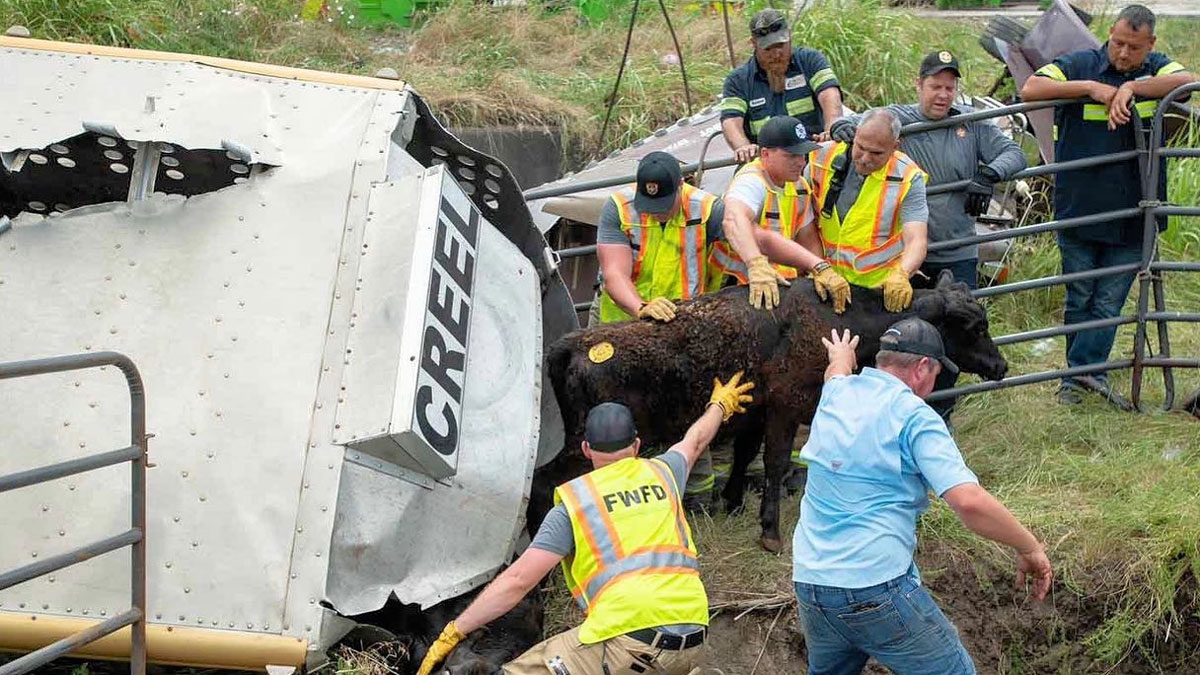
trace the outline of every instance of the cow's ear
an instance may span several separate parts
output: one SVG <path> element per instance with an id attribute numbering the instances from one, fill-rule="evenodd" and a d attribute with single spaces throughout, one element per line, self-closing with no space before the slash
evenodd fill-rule
<path id="1" fill-rule="evenodd" d="M 952 271 L 948 269 L 942 269 L 939 274 L 936 285 L 936 288 L 943 289 L 949 289 L 955 281 L 955 278 Z"/>
<path id="2" fill-rule="evenodd" d="M 914 302 L 913 308 L 919 317 L 924 320 L 934 324 L 939 324 L 945 312 L 946 304 L 944 297 L 939 293 L 931 293 L 925 295 Z"/>

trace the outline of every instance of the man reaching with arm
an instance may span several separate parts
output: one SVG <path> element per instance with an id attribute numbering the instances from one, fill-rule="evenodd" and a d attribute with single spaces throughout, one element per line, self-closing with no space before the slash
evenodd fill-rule
<path id="1" fill-rule="evenodd" d="M 741 371 L 724 384 L 716 379 L 708 407 L 680 441 L 657 459 L 639 459 L 640 442 L 629 409 L 618 403 L 603 403 L 589 411 L 582 451 L 596 469 L 555 489 L 555 503 L 526 551 L 483 590 L 461 615 L 449 623 L 424 657 L 417 675 L 428 675 L 468 633 L 507 613 L 560 562 L 568 586 L 587 615 L 581 626 L 547 639 L 502 668 L 509 675 L 544 675 L 550 673 L 610 673 L 651 672 L 666 675 L 685 675 L 703 663 L 709 603 L 699 573 L 696 548 L 680 502 L 681 488 L 693 463 L 714 437 L 722 424 L 752 401 L 753 383 L 740 383 Z"/>

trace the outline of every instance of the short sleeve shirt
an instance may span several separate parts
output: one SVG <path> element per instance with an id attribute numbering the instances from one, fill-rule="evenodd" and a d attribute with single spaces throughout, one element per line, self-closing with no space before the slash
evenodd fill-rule
<path id="1" fill-rule="evenodd" d="M 1113 210 L 1137 207 L 1142 198 L 1138 160 L 1134 158 L 1128 161 L 1057 173 L 1055 180 L 1055 217 L 1060 219 L 1091 215 Z M 1102 104 L 1092 101 L 1058 107 L 1055 113 L 1056 136 L 1055 159 L 1059 162 L 1136 149 L 1135 126 L 1132 121 L 1113 130 L 1108 130 L 1106 107 Z M 1130 72 L 1120 72 L 1110 62 L 1106 44 L 1098 48 L 1067 53 L 1039 69 L 1035 75 L 1059 81 L 1092 80 L 1118 87 L 1126 82 L 1185 71 L 1185 67 L 1159 52 L 1150 52 L 1140 67 Z M 1062 231 L 1061 235 L 1108 244 L 1130 244 L 1142 241 L 1143 222 L 1141 215 Z M 1157 101 L 1136 97 L 1135 109 L 1148 130 Z M 1167 174 L 1165 157 L 1160 167 L 1158 191 L 1161 199 L 1167 199 Z M 1166 218 L 1161 216 L 1159 226 L 1165 228 Z"/>
<path id="2" fill-rule="evenodd" d="M 927 491 L 940 496 L 957 485 L 978 483 L 976 476 L 966 465 L 943 420 L 901 380 L 884 371 L 865 367 L 861 374 L 833 378 L 825 383 L 802 457 L 808 464 L 808 479 L 801 507 L 801 516 L 793 537 L 794 581 L 845 588 L 865 588 L 916 570 L 911 558 L 916 544 L 916 520 L 929 506 Z"/>
<path id="3" fill-rule="evenodd" d="M 744 173 L 736 174 L 725 192 L 725 199 L 733 198 L 745 205 L 757 216 L 761 216 L 767 197 L 769 188 L 763 181 L 752 175 Z M 799 223 L 799 229 L 812 224 L 812 219 L 807 222 Z M 805 194 L 802 198 L 808 198 Z M 813 215 L 810 210 L 809 215 Z"/>
<path id="4" fill-rule="evenodd" d="M 810 135 L 823 132 L 825 123 L 818 99 L 819 93 L 830 88 L 841 88 L 828 59 L 819 51 L 805 47 L 796 47 L 793 52 L 786 74 L 784 91 L 780 93 L 772 91 L 765 72 L 761 69 L 755 56 L 726 76 L 721 105 L 721 120 L 742 117 L 743 130 L 753 143 L 757 140 L 759 130 L 770 118 L 787 115 L 798 118 L 805 126 Z"/>
<path id="5" fill-rule="evenodd" d="M 632 245 L 629 237 L 622 231 L 620 216 L 615 202 L 610 199 L 605 202 L 597 228 L 597 244 L 612 244 L 629 246 L 632 253 Z M 722 221 L 724 216 L 724 205 L 721 199 L 717 198 L 710 212 L 710 216 L 706 228 L 706 245 L 710 245 L 724 238 Z"/>
<path id="6" fill-rule="evenodd" d="M 574 536 L 570 518 L 564 505 L 558 503 L 547 514 L 529 546 L 566 557 L 574 551 Z M 669 451 L 655 458 L 666 464 L 676 484 L 678 494 L 683 494 L 688 474 L 686 458 L 678 451 Z"/>

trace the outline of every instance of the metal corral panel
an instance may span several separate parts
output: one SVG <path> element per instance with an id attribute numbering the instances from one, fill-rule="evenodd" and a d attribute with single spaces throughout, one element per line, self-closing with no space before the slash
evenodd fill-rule
<path id="1" fill-rule="evenodd" d="M 404 152 L 416 113 L 410 92 L 318 84 L 232 72 L 196 64 L 62 54 L 38 49 L 0 48 L 0 152 L 34 149 L 83 132 L 83 122 L 106 121 L 124 141 L 176 143 L 211 149 L 233 139 L 273 166 L 231 187 L 191 197 L 155 194 L 145 200 L 89 206 L 46 217 L 23 212 L 0 238 L 0 361 L 98 350 L 119 350 L 134 359 L 146 382 L 152 468 L 148 480 L 149 616 L 152 622 L 297 636 L 317 650 L 338 636 L 326 600 L 358 610 L 377 609 L 392 588 L 424 604 L 494 570 L 512 550 L 537 446 L 541 345 L 539 280 L 517 249 L 485 221 L 479 221 L 477 286 L 470 298 L 472 347 L 467 357 L 457 475 L 425 488 L 419 479 L 343 463 L 346 450 L 334 440 L 338 399 L 363 400 L 346 367 L 356 365 L 357 321 L 373 322 L 377 346 L 399 347 L 404 303 L 425 307 L 427 297 L 406 298 L 400 287 L 383 300 L 368 293 L 396 282 L 411 258 L 419 211 L 429 228 L 431 207 L 404 188 L 421 182 L 427 171 Z M 128 412 L 123 380 L 117 372 L 85 372 L 0 382 L 0 474 L 126 445 Z M 128 528 L 129 492 L 127 474 L 114 468 L 0 495 L 0 569 L 9 569 Z M 0 612 L 100 618 L 128 607 L 128 554 L 115 553 L 0 593 Z M 459 210 L 473 207 L 437 169 L 425 183 L 442 189 Z M 141 120 L 147 96 L 157 96 L 153 126 Z M 455 562 L 430 566 L 422 556 L 450 556 Z M 380 401 L 391 414 L 393 396 L 382 391 Z M 373 302 L 386 307 L 382 316 L 366 309 Z M 398 369 L 386 371 L 394 391 Z"/>

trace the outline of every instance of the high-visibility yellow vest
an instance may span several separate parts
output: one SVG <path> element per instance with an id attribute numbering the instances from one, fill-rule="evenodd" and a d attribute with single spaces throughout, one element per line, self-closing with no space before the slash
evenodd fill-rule
<path id="1" fill-rule="evenodd" d="M 637 210 L 634 205 L 635 186 L 628 186 L 611 195 L 620 216 L 622 230 L 629 238 L 633 253 L 632 279 L 639 294 L 646 301 L 660 296 L 673 300 L 691 300 L 706 291 L 708 274 L 706 267 L 708 221 L 716 200 L 713 195 L 684 182 L 681 208 L 677 214 L 664 224 Z M 605 290 L 601 295 L 600 318 L 603 323 L 628 320 L 633 318 L 620 307 Z"/>
<path id="2" fill-rule="evenodd" d="M 895 151 L 885 166 L 867 176 L 853 205 L 846 214 L 838 214 L 836 208 L 828 218 L 822 210 L 834 173 L 832 165 L 836 157 L 846 152 L 847 144 L 827 141 L 809 155 L 809 167 L 813 192 L 813 206 L 818 212 L 820 232 L 825 254 L 835 270 L 854 285 L 871 288 L 881 286 L 893 267 L 899 264 L 903 250 L 902 227 L 900 220 L 900 207 L 915 178 L 924 174 L 916 162 L 900 151 Z"/>
<path id="3" fill-rule="evenodd" d="M 675 624 L 708 624 L 708 601 L 700 578 L 697 555 L 674 480 L 666 463 L 656 459 L 628 458 L 603 467 L 557 487 L 554 501 L 565 505 L 574 532 L 574 551 L 561 562 L 568 588 L 587 616 L 579 632 L 581 642 L 591 644 L 639 629 Z"/>
<path id="4" fill-rule="evenodd" d="M 772 230 L 791 240 L 811 218 L 810 186 L 802 176 L 797 182 L 787 182 L 782 189 L 776 188 L 770 180 L 760 159 L 755 159 L 738 170 L 733 180 L 749 178 L 761 181 L 766 189 L 766 199 L 758 216 L 758 226 Z M 710 258 L 710 276 L 719 278 L 724 274 L 729 274 L 737 278 L 740 284 L 748 283 L 746 265 L 725 241 L 715 243 Z M 797 276 L 796 268 L 776 263 L 775 268 L 786 278 L 792 279 Z"/>

